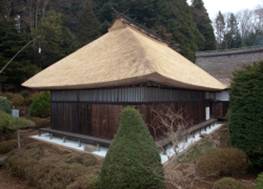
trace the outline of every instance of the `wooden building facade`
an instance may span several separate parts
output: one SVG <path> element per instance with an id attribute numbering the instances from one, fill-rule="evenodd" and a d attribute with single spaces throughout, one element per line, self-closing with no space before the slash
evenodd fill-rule
<path id="1" fill-rule="evenodd" d="M 224 85 L 216 79 L 172 49 L 167 44 L 126 20 L 121 18 L 115 21 L 113 25 L 106 34 L 37 74 L 24 83 L 23 86 L 35 89 L 46 90 L 50 90 L 52 95 L 51 115 L 52 129 L 72 133 L 77 133 L 103 139 L 112 139 L 117 130 L 120 113 L 125 106 L 130 105 L 135 106 L 141 113 L 154 138 L 158 139 L 162 137 L 165 131 L 156 120 L 157 120 L 156 110 L 163 111 L 169 109 L 176 113 L 181 114 L 184 119 L 189 123 L 189 127 L 202 122 L 210 118 L 211 104 L 215 98 L 215 92 L 226 89 Z"/>
<path id="2" fill-rule="evenodd" d="M 210 94 L 208 99 L 208 92 L 201 91 L 185 90 L 173 88 L 147 87 L 137 86 L 139 87 L 124 87 L 101 89 L 78 90 L 68 91 L 66 90 L 52 91 L 51 121 L 53 129 L 93 136 L 106 139 L 112 139 L 117 130 L 120 112 L 122 111 L 123 107 L 130 105 L 134 106 L 139 110 L 143 117 L 154 138 L 158 139 L 162 137 L 164 133 L 161 133 L 164 131 L 161 125 L 157 125 L 153 121 L 155 115 L 152 110 L 166 109 L 167 107 L 172 108 L 174 112 L 182 114 L 190 125 L 198 124 L 206 120 L 206 108 L 209 106 L 210 110 L 212 99 Z"/>

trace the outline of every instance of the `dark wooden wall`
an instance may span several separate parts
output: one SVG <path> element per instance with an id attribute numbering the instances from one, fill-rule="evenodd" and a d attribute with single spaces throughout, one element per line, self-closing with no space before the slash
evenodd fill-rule
<path id="1" fill-rule="evenodd" d="M 168 107 L 173 109 L 174 112 L 182 111 L 185 120 L 193 125 L 205 121 L 205 107 L 209 105 L 208 101 L 214 98 L 214 93 L 210 93 L 206 92 L 185 90 L 173 88 L 168 88 L 138 86 L 136 87 L 125 87 L 106 89 L 99 89 L 52 91 L 52 107 L 51 114 L 52 128 L 58 130 L 89 135 L 101 138 L 112 139 L 118 128 L 119 116 L 124 106 L 131 105 L 136 107 L 141 113 L 152 134 L 156 138 L 162 137 L 162 132 L 157 129 L 159 126 L 153 123 L 155 114 L 151 111 L 154 109 L 161 110 L 166 110 Z"/>
<path id="2" fill-rule="evenodd" d="M 84 134 L 107 139 L 112 139 L 118 128 L 120 114 L 125 105 L 111 104 L 100 104 L 78 103 L 58 103 L 52 102 L 52 128 L 57 130 L 61 130 L 70 132 Z M 157 124 L 152 129 L 152 121 L 155 115 L 153 114 L 152 109 L 165 111 L 168 107 L 172 108 L 175 113 L 183 109 L 182 113 L 186 121 L 191 125 L 197 124 L 205 121 L 205 103 L 202 101 L 198 102 L 180 102 L 170 103 L 150 104 L 146 104 L 134 105 L 139 111 L 142 115 L 150 131 L 155 138 L 159 138 L 163 135 L 162 130 Z"/>
<path id="3" fill-rule="evenodd" d="M 222 101 L 216 101 L 218 102 L 213 102 L 212 105 L 212 113 L 213 117 L 223 119 L 227 118 L 227 115 L 229 106 L 229 102 L 225 101 L 224 102 Z"/>

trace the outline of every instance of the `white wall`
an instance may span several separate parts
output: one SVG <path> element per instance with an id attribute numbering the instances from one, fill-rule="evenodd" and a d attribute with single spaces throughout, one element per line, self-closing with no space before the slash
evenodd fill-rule
<path id="1" fill-rule="evenodd" d="M 224 91 L 222 92 L 216 93 L 216 100 L 219 101 L 226 101 L 226 102 L 230 101 L 230 98 L 229 91 Z"/>

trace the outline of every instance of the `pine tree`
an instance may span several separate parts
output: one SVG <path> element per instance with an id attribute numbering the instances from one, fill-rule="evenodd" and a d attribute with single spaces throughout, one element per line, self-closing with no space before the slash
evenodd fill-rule
<path id="1" fill-rule="evenodd" d="M 234 14 L 232 13 L 231 13 L 227 21 L 227 30 L 225 34 L 223 43 L 224 47 L 229 49 L 230 48 L 237 48 L 241 47 L 242 42 L 240 33 L 238 25 L 238 23 Z"/>
<path id="2" fill-rule="evenodd" d="M 172 47 L 176 47 L 183 55 L 192 60 L 196 59 L 195 58 L 195 52 L 197 49 L 197 42 L 200 37 L 200 34 L 193 20 L 192 15 L 191 9 L 185 0 L 169 0 L 165 1 L 161 0 L 136 0 L 132 1 L 120 0 L 97 0 L 95 9 L 96 9 L 96 14 L 103 26 L 105 33 L 109 23 L 110 24 L 116 16 L 116 11 L 123 14 L 133 20 L 134 22 L 143 26 L 154 33 L 156 33 L 160 36 L 165 40 L 169 42 Z"/>
<path id="3" fill-rule="evenodd" d="M 217 44 L 218 48 L 223 48 L 223 44 L 225 33 L 225 29 L 226 25 L 225 23 L 225 19 L 222 13 L 221 14 L 220 10 L 216 18 L 215 23 L 216 33 L 216 37 L 218 45 Z"/>
<path id="4" fill-rule="evenodd" d="M 199 41 L 198 45 L 198 49 L 201 50 L 212 50 L 216 48 L 216 45 L 214 32 L 213 28 L 211 24 L 211 21 L 209 17 L 206 9 L 202 0 L 192 0 L 192 10 L 193 18 L 202 37 Z"/>

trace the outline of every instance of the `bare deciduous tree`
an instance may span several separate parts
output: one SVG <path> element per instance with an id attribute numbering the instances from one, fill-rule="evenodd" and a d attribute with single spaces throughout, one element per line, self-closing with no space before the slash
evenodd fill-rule
<path id="1" fill-rule="evenodd" d="M 168 105 L 161 107 L 151 108 L 151 113 L 153 116 L 153 118 L 150 124 L 150 126 L 154 133 L 154 136 L 162 135 L 172 146 L 175 152 L 178 147 L 178 144 L 183 141 L 187 137 L 185 134 L 185 130 L 190 127 L 189 126 L 193 125 L 191 120 L 186 118 L 187 116 L 183 114 L 183 109 L 182 107 L 178 108 L 173 105 L 167 106 Z"/>
<path id="2" fill-rule="evenodd" d="M 242 39 L 246 39 L 249 35 L 250 33 L 254 31 L 253 13 L 253 11 L 247 10 L 243 10 L 245 11 L 240 11 L 236 16 L 239 23 L 240 31 L 240 32 Z"/>

